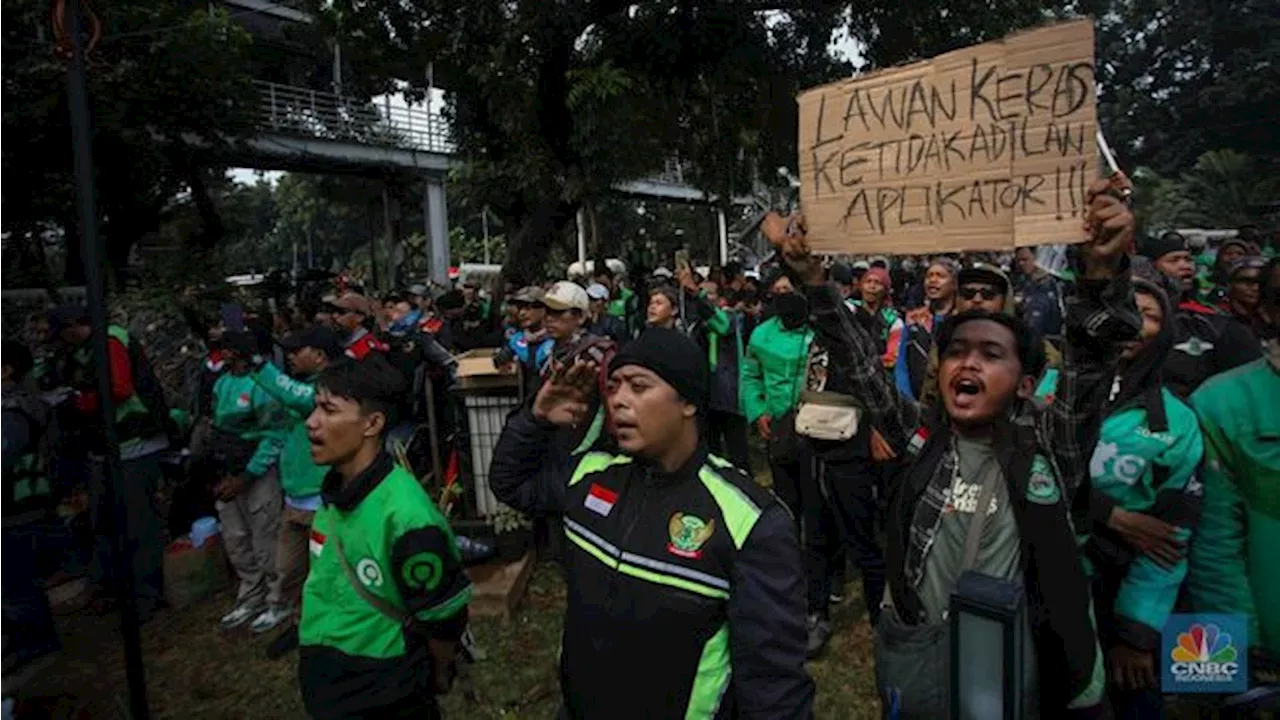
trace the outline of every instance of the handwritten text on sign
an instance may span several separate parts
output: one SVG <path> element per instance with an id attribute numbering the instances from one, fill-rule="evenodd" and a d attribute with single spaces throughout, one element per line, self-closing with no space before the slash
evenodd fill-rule
<path id="1" fill-rule="evenodd" d="M 812 89 L 799 96 L 801 200 L 809 225 L 809 240 L 817 251 L 835 253 L 923 253 L 1079 241 L 1086 186 L 1097 174 L 1092 21 L 1082 20 L 1021 33 L 914 64 Z"/>

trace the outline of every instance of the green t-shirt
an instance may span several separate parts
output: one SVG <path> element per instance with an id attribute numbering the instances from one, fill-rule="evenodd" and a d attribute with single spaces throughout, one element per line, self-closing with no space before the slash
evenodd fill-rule
<path id="1" fill-rule="evenodd" d="M 926 557 L 920 593 L 930 623 L 942 623 L 950 602 L 950 597 L 962 572 L 964 549 L 968 531 L 984 481 L 992 474 L 999 476 L 1002 472 L 990 443 L 956 438 L 960 469 L 953 480 L 934 541 Z M 1014 579 L 1020 572 L 1020 542 L 1015 518 L 1008 501 L 1007 485 L 1002 477 L 997 477 L 995 490 L 982 533 L 980 546 L 973 570 L 1002 579 Z"/>

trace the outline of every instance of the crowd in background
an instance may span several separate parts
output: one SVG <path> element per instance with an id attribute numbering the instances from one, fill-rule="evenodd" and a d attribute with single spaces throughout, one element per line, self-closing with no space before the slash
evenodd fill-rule
<path id="1" fill-rule="evenodd" d="M 319 378 L 348 363 L 384 362 L 404 384 L 387 413 L 388 431 L 436 419 L 438 434 L 451 436 L 465 420 L 448 399 L 459 353 L 490 348 L 496 366 L 520 368 L 526 396 L 585 357 L 601 368 L 599 387 L 605 390 L 609 361 L 647 328 L 674 330 L 692 339 L 711 379 L 701 427 L 712 453 L 745 470 L 767 465 L 772 489 L 795 517 L 807 584 L 806 654 L 817 656 L 831 636 L 830 606 L 843 600 L 847 567 L 859 573 L 872 625 L 879 623 L 888 577 L 884 539 L 887 487 L 901 481 L 913 438 L 866 421 L 839 441 L 797 432 L 797 411 L 824 398 L 866 396 L 860 379 L 836 368 L 848 364 L 815 320 L 813 302 L 784 263 L 746 270 L 732 261 L 701 274 L 679 259 L 674 266 L 630 278 L 610 270 L 526 287 L 483 288 L 467 282 L 442 290 L 416 284 L 381 296 L 352 286 L 268 310 L 231 303 L 212 310 L 195 297 L 183 298 L 188 321 L 209 349 L 191 397 L 167 403 L 138 341 L 116 324 L 110 327 L 111 399 L 115 407 L 135 595 L 144 620 L 161 604 L 160 558 L 165 538 L 203 513 L 217 514 L 239 583 L 235 603 L 221 619 L 222 627 L 282 632 L 272 651 L 280 654 L 299 642 L 298 622 L 316 531 L 313 523 L 330 498 L 324 487 L 328 467 L 312 458 Z M 1089 526 L 1078 528 L 1111 675 L 1122 683 L 1112 702 L 1136 717 L 1155 717 L 1160 703 L 1155 653 L 1165 618 L 1179 605 L 1251 615 L 1255 649 L 1280 651 L 1280 572 L 1260 555 L 1280 522 L 1273 510 L 1277 473 L 1274 449 L 1255 446 L 1276 439 L 1275 370 L 1260 359 L 1280 316 L 1274 243 L 1246 227 L 1197 264 L 1198 249 L 1175 231 L 1140 241 L 1131 271 L 1142 333 L 1125 346 L 1106 403 L 1100 441 L 1086 452 L 1091 480 Z M 97 419 L 98 387 L 89 350 L 92 331 L 86 309 L 68 304 L 33 319 L 43 340 L 32 347 L 6 343 L 4 351 L 5 632 L 22 660 L 44 656 L 59 644 L 39 582 L 52 546 L 106 589 L 112 581 L 101 457 L 107 438 Z M 1051 404 L 1073 359 L 1062 354 L 1071 298 L 1086 279 L 1040 267 L 1033 248 L 930 258 L 868 257 L 827 263 L 826 277 L 901 398 L 927 403 L 938 396 L 939 334 L 950 318 L 972 310 L 1018 318 L 1038 346 L 1037 403 Z M 176 515 L 161 518 L 153 501 L 173 452 L 188 447 L 187 481 L 174 502 Z M 87 487 L 91 544 L 70 536 L 54 512 L 72 487 Z M 576 452 L 608 441 L 610 417 L 599 401 L 583 424 L 555 441 Z M 757 436 L 763 463 L 753 463 L 752 436 Z"/>

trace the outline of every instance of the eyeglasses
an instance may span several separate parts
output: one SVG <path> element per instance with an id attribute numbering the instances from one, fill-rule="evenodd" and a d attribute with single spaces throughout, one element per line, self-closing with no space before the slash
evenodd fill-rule
<path id="1" fill-rule="evenodd" d="M 1000 297 L 1004 294 L 993 287 L 985 286 L 980 286 L 976 287 L 970 286 L 966 286 L 959 289 L 959 295 L 966 300 L 972 300 L 979 296 L 983 301 L 992 300 Z"/>

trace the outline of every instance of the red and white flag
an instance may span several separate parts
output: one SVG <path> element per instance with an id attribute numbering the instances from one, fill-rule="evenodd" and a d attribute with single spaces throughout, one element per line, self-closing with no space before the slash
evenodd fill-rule
<path id="1" fill-rule="evenodd" d="M 598 484 L 593 483 L 590 489 L 587 497 L 584 503 L 585 507 L 602 516 L 607 517 L 610 513 L 618 499 L 618 493 L 608 489 Z"/>

